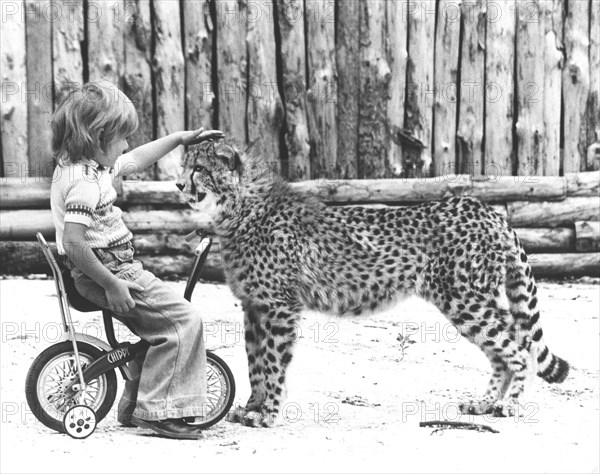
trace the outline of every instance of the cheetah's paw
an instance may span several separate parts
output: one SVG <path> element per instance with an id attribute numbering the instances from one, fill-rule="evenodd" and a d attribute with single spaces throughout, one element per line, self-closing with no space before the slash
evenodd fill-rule
<path id="1" fill-rule="evenodd" d="M 275 423 L 276 415 L 263 410 L 261 411 L 248 411 L 244 417 L 242 424 L 251 427 L 272 427 Z"/>
<path id="2" fill-rule="evenodd" d="M 239 423 L 244 424 L 244 419 L 246 415 L 249 412 L 244 407 L 238 406 L 237 407 L 230 411 L 228 415 L 227 416 L 227 421 L 234 423 Z"/>
<path id="3" fill-rule="evenodd" d="M 518 405 L 512 402 L 501 401 L 499 400 L 494 404 L 492 413 L 496 417 L 514 417 L 518 412 Z"/>
<path id="4" fill-rule="evenodd" d="M 459 410 L 461 414 L 480 415 L 491 413 L 494 407 L 493 403 L 485 401 L 470 401 L 459 404 Z"/>

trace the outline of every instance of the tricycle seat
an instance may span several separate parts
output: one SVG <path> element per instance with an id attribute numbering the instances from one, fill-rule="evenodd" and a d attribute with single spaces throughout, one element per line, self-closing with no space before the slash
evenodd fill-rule
<path id="1" fill-rule="evenodd" d="M 74 280 L 71 275 L 70 270 L 61 265 L 61 269 L 65 291 L 69 304 L 75 309 L 81 312 L 85 312 L 102 311 L 102 308 L 83 297 L 76 288 Z"/>

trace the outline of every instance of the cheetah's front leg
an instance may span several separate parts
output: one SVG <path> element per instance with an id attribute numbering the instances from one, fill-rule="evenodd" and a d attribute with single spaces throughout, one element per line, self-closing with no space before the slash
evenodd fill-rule
<path id="1" fill-rule="evenodd" d="M 269 427 L 274 424 L 280 412 L 285 395 L 285 380 L 287 368 L 292 358 L 292 354 L 297 338 L 297 329 L 298 311 L 293 311 L 290 306 L 281 303 L 273 305 L 269 308 L 259 307 L 264 313 L 260 316 L 261 326 L 264 336 L 261 343 L 259 363 L 262 368 L 262 378 L 264 382 L 261 393 L 264 397 L 260 409 L 252 409 L 247 411 L 243 423 L 249 426 L 256 426 Z"/>
<path id="2" fill-rule="evenodd" d="M 262 315 L 259 307 L 249 302 L 243 302 L 244 315 L 245 341 L 248 363 L 248 373 L 251 389 L 251 394 L 244 408 L 240 406 L 234 409 L 228 416 L 228 420 L 232 422 L 245 423 L 245 419 L 248 413 L 252 411 L 260 411 L 265 399 L 264 386 L 264 377 L 262 360 L 262 356 L 266 342 L 265 339 L 265 332 L 262 327 L 261 320 Z M 266 306 L 264 306 L 262 313 L 266 311 Z"/>

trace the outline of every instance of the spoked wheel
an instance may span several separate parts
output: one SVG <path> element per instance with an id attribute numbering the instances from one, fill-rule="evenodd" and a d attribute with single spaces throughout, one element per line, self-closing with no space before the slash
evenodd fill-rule
<path id="1" fill-rule="evenodd" d="M 26 397 L 29 407 L 38 420 L 48 427 L 59 432 L 65 432 L 63 422 L 66 412 L 81 404 L 95 414 L 94 426 L 107 415 L 115 400 L 117 389 L 117 381 L 114 371 L 108 372 L 87 384 L 85 391 L 72 395 L 68 389 L 69 385 L 78 378 L 72 342 L 66 341 L 54 345 L 42 352 L 34 361 L 28 372 L 26 380 Z M 103 354 L 101 350 L 87 343 L 77 342 L 82 370 Z M 76 416 L 79 412 L 73 411 L 72 415 Z"/>
<path id="2" fill-rule="evenodd" d="M 207 395 L 206 412 L 203 417 L 196 417 L 196 420 L 202 419 L 191 424 L 200 428 L 207 428 L 219 422 L 229 411 L 233 403 L 235 396 L 235 383 L 232 372 L 225 362 L 218 356 L 210 351 L 207 351 Z"/>

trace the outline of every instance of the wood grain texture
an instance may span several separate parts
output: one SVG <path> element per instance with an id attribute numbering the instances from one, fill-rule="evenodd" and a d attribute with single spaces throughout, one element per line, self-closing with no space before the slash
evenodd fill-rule
<path id="1" fill-rule="evenodd" d="M 276 49 L 275 36 L 274 13 L 272 9 L 272 4 L 260 4 L 256 2 L 251 2 L 247 26 L 248 64 L 248 102 L 247 115 L 248 139 L 257 153 L 264 157 L 273 173 L 281 174 L 280 136 L 283 120 L 283 106 L 279 93 L 275 53 Z"/>
<path id="2" fill-rule="evenodd" d="M 228 136 L 233 137 L 243 145 L 248 143 L 246 118 L 247 102 L 246 88 L 247 84 L 247 27 L 246 23 L 247 11 L 247 1 L 215 0 L 216 12 L 217 44 L 218 109 L 218 128 Z"/>
<path id="3" fill-rule="evenodd" d="M 27 96 L 28 137 L 30 137 L 28 147 L 29 176 L 51 176 L 53 171 L 51 119 L 53 110 L 52 83 L 52 24 L 47 18 L 42 4 L 37 1 L 26 0 L 25 5 L 27 13 L 26 19 L 27 69 L 27 89 L 31 92 Z"/>
<path id="4" fill-rule="evenodd" d="M 88 2 L 88 8 L 86 17 L 87 25 L 88 60 L 89 81 L 106 80 L 119 86 L 124 61 L 123 32 L 127 18 L 124 14 L 124 2 Z"/>
<path id="5" fill-rule="evenodd" d="M 544 85 L 544 28 L 541 0 L 517 0 L 517 25 L 516 30 L 517 40 L 516 62 L 517 85 L 517 120 L 516 124 L 517 158 L 518 162 L 517 175 L 524 176 L 540 176 L 541 165 L 540 160 L 544 150 L 544 136 L 545 132 L 543 111 Z"/>
<path id="6" fill-rule="evenodd" d="M 284 146 L 286 147 L 288 162 L 287 176 L 290 181 L 298 181 L 310 178 L 310 143 L 308 127 L 306 92 L 306 57 L 303 3 L 293 0 L 275 1 L 280 39 L 280 51 L 283 99 L 285 106 L 286 125 Z"/>
<path id="7" fill-rule="evenodd" d="M 359 58 L 359 115 L 358 140 L 359 178 L 382 178 L 390 176 L 387 160 L 391 135 L 388 121 L 388 102 L 391 74 L 387 54 L 386 2 L 382 0 L 359 0 L 360 37 Z"/>
<path id="8" fill-rule="evenodd" d="M 180 8 L 179 2 L 175 2 L 168 0 L 153 0 L 152 5 L 154 13 L 153 31 L 155 46 L 154 56 L 152 64 L 154 73 L 155 95 L 156 133 L 157 137 L 162 137 L 174 132 L 183 130 L 185 123 L 184 109 L 185 105 L 185 93 L 184 60 L 181 41 Z M 178 147 L 159 160 L 156 164 L 156 175 L 159 180 L 165 180 L 177 178 L 181 171 L 181 163 L 183 147 Z"/>
<path id="9" fill-rule="evenodd" d="M 600 252 L 600 222 L 596 221 L 575 221 L 576 250 L 580 252 Z"/>
<path id="10" fill-rule="evenodd" d="M 561 111 L 563 59 L 563 18 L 564 0 L 547 0 L 539 5 L 542 9 L 540 20 L 544 22 L 544 72 L 543 95 L 543 118 L 544 122 L 543 151 L 540 160 L 539 174 L 547 176 L 559 176 L 561 152 L 560 148 L 561 128 L 561 114 L 557 111 Z"/>
<path id="11" fill-rule="evenodd" d="M 336 81 L 337 71 L 335 49 L 335 2 L 331 0 L 305 0 L 306 15 L 308 83 L 307 103 L 309 131 L 311 147 L 311 174 L 313 178 L 327 178 L 336 175 L 337 161 L 337 87 Z"/>
<path id="12" fill-rule="evenodd" d="M 354 179 L 358 177 L 359 171 L 358 146 L 359 100 L 357 92 L 360 87 L 360 70 L 357 66 L 360 62 L 360 1 L 337 0 L 337 6 L 338 16 L 336 24 L 337 41 L 336 48 L 336 58 L 338 77 L 337 83 L 338 89 L 337 118 L 337 168 L 341 179 Z M 395 34 L 400 34 L 399 30 L 390 37 L 390 42 L 394 41 Z M 388 5 L 396 5 L 398 2 L 388 2 Z"/>
<path id="13" fill-rule="evenodd" d="M 587 165 L 587 136 L 586 109 L 590 84 L 589 45 L 589 21 L 590 17 L 589 2 L 574 0 L 566 0 L 567 16 L 565 20 L 565 27 L 564 42 L 566 61 L 563 73 L 564 133 L 564 173 L 583 171 Z"/>
<path id="14" fill-rule="evenodd" d="M 463 31 L 460 62 L 460 98 L 457 131 L 457 148 L 458 172 L 472 174 L 476 176 L 482 175 L 484 167 L 483 141 L 484 137 L 485 111 L 485 60 L 486 38 L 486 0 L 478 0 L 474 2 L 465 2 L 461 4 L 461 18 Z"/>
<path id="15" fill-rule="evenodd" d="M 435 98 L 433 116 L 434 121 L 433 154 L 433 176 L 444 176 L 456 174 L 456 125 L 457 119 L 459 55 L 460 51 L 461 3 L 453 0 L 444 0 L 439 3 L 438 10 L 435 55 Z"/>
<path id="16" fill-rule="evenodd" d="M 132 102 L 138 114 L 139 125 L 137 130 L 129 137 L 129 144 L 132 149 L 149 142 L 154 139 L 155 120 L 153 114 L 154 105 L 153 100 L 153 77 L 151 65 L 152 57 L 152 32 L 150 3 L 143 0 L 125 0 L 124 9 L 125 22 L 123 26 L 124 56 L 124 63 L 122 69 L 121 83 L 124 92 Z M 153 165 L 144 170 L 138 170 L 127 177 L 133 180 L 141 179 L 146 180 L 156 180 L 156 165 Z"/>
<path id="17" fill-rule="evenodd" d="M 213 67 L 213 47 L 215 30 L 209 0 L 201 0 L 199 1 L 186 1 L 182 2 L 183 25 L 186 93 L 185 91 L 186 129 L 196 129 L 202 127 L 206 129 L 212 128 L 216 118 L 215 114 L 216 96 L 212 79 Z"/>
<path id="18" fill-rule="evenodd" d="M 512 176 L 515 165 L 513 134 L 513 123 L 515 119 L 514 102 L 514 68 L 515 46 L 515 14 L 516 8 L 514 0 L 500 2 L 491 0 L 487 0 L 488 18 L 486 37 L 486 98 L 485 134 L 485 153 L 484 174 L 496 176 Z"/>
<path id="19" fill-rule="evenodd" d="M 570 224 L 581 220 L 592 221 L 596 221 L 600 220 L 600 197 L 569 197 L 561 201 L 555 202 L 507 202 L 508 218 L 510 224 L 515 227 L 537 227 L 542 221 L 546 227 L 558 227 Z"/>
<path id="20" fill-rule="evenodd" d="M 409 0 L 407 4 L 408 48 L 407 81 L 405 104 L 406 110 L 405 127 L 412 136 L 422 142 L 426 148 L 423 149 L 417 162 L 410 162 L 406 156 L 403 168 L 404 175 L 408 177 L 420 177 L 429 175 L 432 158 L 432 152 L 431 148 L 432 136 L 434 91 L 434 62 L 435 2 L 431 0 L 425 0 L 421 1 Z"/>
<path id="21" fill-rule="evenodd" d="M 403 152 L 401 144 L 397 141 L 396 130 L 404 127 L 405 106 L 404 101 L 406 85 L 406 75 L 408 55 L 407 46 L 408 39 L 407 16 L 407 2 L 386 2 L 387 16 L 388 53 L 387 57 L 391 75 L 388 88 L 389 94 L 387 113 L 387 119 L 391 134 L 388 151 L 387 164 L 391 177 L 400 177 L 404 175 L 403 162 Z"/>
<path id="22" fill-rule="evenodd" d="M 0 58 L 2 89 L 2 99 L 0 103 L 0 116 L 3 165 L 3 176 L 17 177 L 28 174 L 29 161 L 28 154 L 28 114 L 27 101 L 23 100 L 23 92 L 28 86 L 28 82 L 26 66 L 26 29 L 24 19 L 25 2 L 17 1 L 2 6 L 4 19 L 0 23 Z"/>
<path id="23" fill-rule="evenodd" d="M 586 168 L 588 171 L 600 169 L 600 2 L 594 0 L 590 0 L 590 38 L 589 53 L 590 75 L 590 85 L 587 112 L 587 147 Z"/>
<path id="24" fill-rule="evenodd" d="M 596 277 L 600 276 L 600 253 L 561 253 L 557 254 L 537 254 L 532 256 L 529 260 L 533 270 L 533 273 L 536 278 L 543 277 L 591 276 Z"/>
<path id="25" fill-rule="evenodd" d="M 61 100 L 69 91 L 82 85 L 84 80 L 83 74 L 84 70 L 82 51 L 82 44 L 84 40 L 84 29 L 83 2 L 71 2 L 67 0 L 52 0 L 51 15 L 57 15 L 51 17 L 53 31 L 52 36 L 52 43 L 53 78 L 55 85 L 55 108 Z"/>

